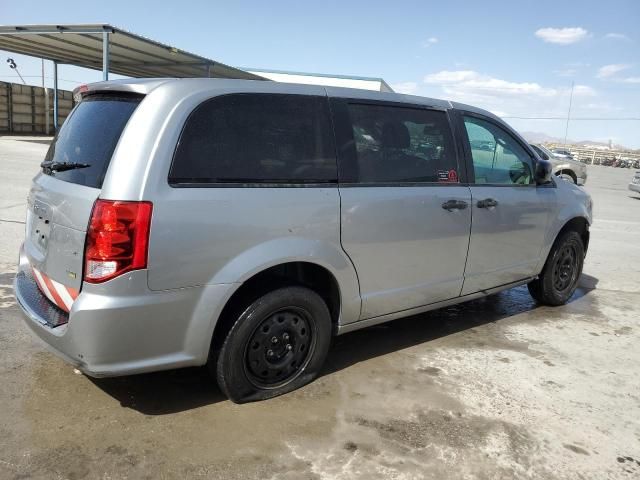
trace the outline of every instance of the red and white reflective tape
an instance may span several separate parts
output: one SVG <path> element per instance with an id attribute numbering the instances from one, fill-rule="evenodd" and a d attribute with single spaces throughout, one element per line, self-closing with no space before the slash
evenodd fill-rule
<path id="1" fill-rule="evenodd" d="M 70 287 L 68 287 L 50 278 L 35 268 L 32 267 L 34 273 L 34 277 L 39 288 L 44 295 L 61 309 L 67 312 L 69 312 L 73 303 L 80 292 Z"/>

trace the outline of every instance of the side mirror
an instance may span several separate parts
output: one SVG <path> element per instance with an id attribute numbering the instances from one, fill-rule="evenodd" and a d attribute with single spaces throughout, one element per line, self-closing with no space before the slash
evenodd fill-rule
<path id="1" fill-rule="evenodd" d="M 552 165 L 549 161 L 545 160 L 537 160 L 535 168 L 534 177 L 536 184 L 541 185 L 546 184 L 550 182 L 552 177 Z"/>

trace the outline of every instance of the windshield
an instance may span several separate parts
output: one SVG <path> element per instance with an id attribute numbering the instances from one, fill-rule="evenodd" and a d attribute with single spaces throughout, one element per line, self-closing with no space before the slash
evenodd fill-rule
<path id="1" fill-rule="evenodd" d="M 89 165 L 84 168 L 78 168 L 54 170 L 43 168 L 43 173 L 68 182 L 96 188 L 101 188 L 109 163 L 122 132 L 131 115 L 144 96 L 139 95 L 110 93 L 90 95 L 75 107 L 56 135 L 45 157 L 45 162 L 64 163 L 75 163 Z"/>

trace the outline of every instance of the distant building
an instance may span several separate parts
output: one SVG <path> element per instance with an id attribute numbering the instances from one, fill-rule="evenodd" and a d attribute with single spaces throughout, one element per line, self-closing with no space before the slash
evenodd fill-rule
<path id="1" fill-rule="evenodd" d="M 385 92 L 393 92 L 393 90 L 382 78 L 338 75 L 297 72 L 244 68 L 243 70 L 269 79 L 275 81 L 288 83 L 309 84 L 325 86 L 345 87 Z"/>

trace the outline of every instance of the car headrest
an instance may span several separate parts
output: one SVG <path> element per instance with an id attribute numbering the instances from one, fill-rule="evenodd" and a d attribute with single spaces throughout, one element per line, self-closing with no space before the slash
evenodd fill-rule
<path id="1" fill-rule="evenodd" d="M 441 134 L 441 130 L 434 124 L 428 124 L 424 126 L 423 130 L 423 134 L 426 136 L 440 136 Z"/>
<path id="2" fill-rule="evenodd" d="M 383 148 L 391 148 L 404 149 L 410 147 L 410 137 L 408 129 L 404 123 L 397 121 L 391 121 L 383 124 L 381 144 Z"/>

